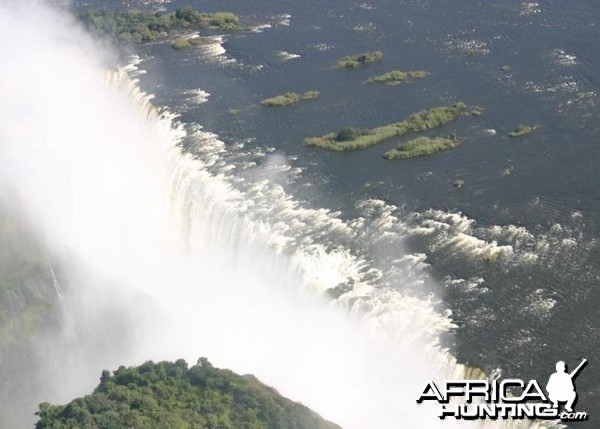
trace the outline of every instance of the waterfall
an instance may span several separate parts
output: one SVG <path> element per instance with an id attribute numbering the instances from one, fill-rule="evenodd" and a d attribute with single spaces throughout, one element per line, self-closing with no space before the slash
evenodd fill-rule
<path id="1" fill-rule="evenodd" d="M 377 200 L 365 203 L 363 217 L 348 221 L 328 209 L 307 207 L 270 178 L 275 173 L 291 173 L 285 162 L 235 164 L 228 162 L 226 144 L 197 124 L 181 124 L 169 110 L 156 108 L 135 81 L 136 63 L 108 73 L 96 56 L 99 48 L 65 18 L 39 5 L 32 18 L 26 5 L 3 8 L 0 18 L 0 40 L 19 40 L 20 44 L 2 46 L 11 66 L 0 70 L 0 112 L 5 122 L 0 128 L 0 182 L 14 191 L 61 268 L 63 322 L 60 331 L 41 340 L 35 394 L 18 411 L 31 415 L 36 401 L 64 402 L 90 391 L 102 370 L 149 360 L 208 357 L 215 365 L 249 373 L 346 428 L 449 427 L 453 422 L 439 422 L 433 411 L 414 402 L 427 379 L 484 378 L 482 371 L 460 364 L 441 343 L 453 328 L 450 312 L 442 310 L 435 285 L 423 280 L 419 256 L 403 255 L 395 232 L 401 221 L 378 215 L 387 211 Z M 353 242 L 383 252 L 391 245 L 398 245 L 397 269 L 392 273 L 377 266 L 378 256 L 353 249 Z M 490 426 L 527 427 L 528 422 L 483 422 Z"/>
<path id="2" fill-rule="evenodd" d="M 317 301 L 321 312 L 334 312 L 334 322 L 342 326 L 340 334 L 356 335 L 362 345 L 379 347 L 398 358 L 396 365 L 382 359 L 368 363 L 382 364 L 382 369 L 400 374 L 397 387 L 388 386 L 385 393 L 392 396 L 402 389 L 402 379 L 412 373 L 397 368 L 403 365 L 418 365 L 417 372 L 434 379 L 483 379 L 488 377 L 481 370 L 461 364 L 440 343 L 440 338 L 452 330 L 451 313 L 437 310 L 434 296 L 416 297 L 401 288 L 393 289 L 382 287 L 375 282 L 382 275 L 365 260 L 338 243 L 365 238 L 360 222 L 344 222 L 337 214 L 324 209 L 307 209 L 277 185 L 262 179 L 261 174 L 246 175 L 241 182 L 232 172 L 236 168 L 220 157 L 228 151 L 216 135 L 203 131 L 200 126 L 184 126 L 165 110 L 159 111 L 151 104 L 151 96 L 144 95 L 130 75 L 136 75 L 137 65 L 136 61 L 125 68 L 107 73 L 107 81 L 124 89 L 132 95 L 132 99 L 150 124 L 164 123 L 163 128 L 173 128 L 174 134 L 165 148 L 169 151 L 172 233 L 183 240 L 182 246 L 190 260 L 204 267 L 218 266 L 256 276 L 256 280 L 270 286 L 266 294 L 277 293 L 279 287 L 311 301 Z M 327 414 L 327 408 L 308 401 L 310 406 L 348 427 L 365 427 L 373 414 L 358 422 L 352 414 L 344 421 L 345 409 L 335 416 Z M 272 374 L 266 370 L 260 377 L 296 397 L 301 399 L 306 392 L 294 391 L 294 380 L 281 384 L 282 374 Z M 547 427 L 546 422 L 507 421 L 479 423 L 482 427 Z M 393 405 L 384 398 L 376 398 L 396 411 L 398 419 L 404 419 L 413 399 L 408 391 L 401 402 Z M 324 297 L 324 293 L 343 283 L 349 283 L 353 286 L 335 299 Z M 245 362 L 225 356 L 218 358 L 234 367 L 247 367 Z M 393 427 L 395 423 L 386 415 L 376 427 Z M 244 296 L 244 280 L 231 291 Z M 351 382 L 337 384 L 337 388 L 350 388 Z M 418 271 L 418 264 L 409 264 L 408 269 Z M 438 423 L 432 414 L 428 427 Z M 181 149 L 181 142 L 187 142 L 188 152 Z M 215 283 L 227 282 L 227 274 Z M 326 335 L 336 335 L 337 331 L 331 329 Z M 349 380 L 362 374 L 348 374 Z M 414 378 L 408 384 L 419 385 Z M 322 389 L 312 384 L 309 389 Z"/>
<path id="3" fill-rule="evenodd" d="M 63 300 L 62 299 L 64 295 L 61 284 L 60 283 L 56 276 L 54 269 L 51 267 L 49 270 L 49 272 L 52 282 L 53 287 L 59 300 Z"/>
<path id="4" fill-rule="evenodd" d="M 228 165 L 220 165 L 218 157 L 225 149 L 218 137 L 197 127 L 173 126 L 174 117 L 166 111 L 159 112 L 128 76 L 136 67 L 131 65 L 126 69 L 107 73 L 106 81 L 127 91 L 147 125 L 165 130 L 173 127 L 173 135 L 162 140 L 169 175 L 170 235 L 179 239 L 174 245 L 183 260 L 177 261 L 178 285 L 143 289 L 145 293 L 162 303 L 171 330 L 180 334 L 155 348 L 151 354 L 173 359 L 182 355 L 191 360 L 204 352 L 218 364 L 253 373 L 288 396 L 301 400 L 326 416 L 348 427 L 364 427 L 375 420 L 378 427 L 393 427 L 392 413 L 401 418 L 403 408 L 414 408 L 414 392 L 404 390 L 403 383 L 416 387 L 422 383 L 414 374 L 456 375 L 466 370 L 454 362 L 448 363 L 449 354 L 438 346 L 438 338 L 452 326 L 447 314 L 438 314 L 432 301 L 389 290 L 378 290 L 368 279 L 375 278 L 367 263 L 338 242 L 356 240 L 358 231 L 326 209 L 307 209 L 277 186 L 256 174 L 239 183 Z M 350 281 L 353 290 L 332 301 L 324 296 L 325 291 Z M 180 143 L 187 138 L 198 149 L 193 153 L 181 153 Z M 209 334 L 198 332 L 213 322 L 216 331 Z M 349 414 L 350 409 L 362 409 L 361 413 Z M 188 343 L 194 337 L 198 338 L 198 345 Z M 397 386 L 387 385 L 396 379 Z M 369 367 L 376 371 L 363 373 Z"/>

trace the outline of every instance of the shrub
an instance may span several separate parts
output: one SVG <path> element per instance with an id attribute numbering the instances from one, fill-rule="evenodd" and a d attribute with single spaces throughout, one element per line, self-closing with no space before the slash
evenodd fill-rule
<path id="1" fill-rule="evenodd" d="M 261 101 L 261 105 L 268 107 L 283 106 L 288 106 L 293 105 L 297 103 L 301 100 L 313 100 L 319 97 L 320 93 L 317 91 L 308 91 L 303 94 L 299 94 L 294 92 L 290 92 L 283 94 L 270 98 L 265 99 Z"/>
<path id="2" fill-rule="evenodd" d="M 353 141 L 354 140 L 362 134 L 356 128 L 352 127 L 343 127 L 337 134 L 335 138 L 336 141 L 341 142 Z"/>
<path id="3" fill-rule="evenodd" d="M 436 138 L 432 139 L 427 137 L 419 137 L 400 145 L 397 149 L 393 149 L 385 153 L 384 157 L 391 160 L 396 159 L 406 159 L 433 154 L 439 152 L 449 150 L 458 146 L 462 142 L 454 136 L 446 138 Z"/>
<path id="4" fill-rule="evenodd" d="M 189 41 L 188 39 L 180 38 L 171 43 L 171 47 L 175 49 L 183 49 L 188 48 L 192 46 Z"/>
<path id="5" fill-rule="evenodd" d="M 534 127 L 521 124 L 520 123 L 515 130 L 509 133 L 509 136 L 512 138 L 518 137 L 526 135 L 530 133 L 534 130 Z"/>
<path id="6" fill-rule="evenodd" d="M 287 106 L 295 104 L 300 101 L 301 97 L 299 94 L 292 92 L 287 93 L 270 98 L 265 99 L 261 101 L 261 105 L 269 107 L 280 106 Z"/>
<path id="7" fill-rule="evenodd" d="M 337 62 L 337 68 L 354 68 L 372 63 L 381 61 L 383 58 L 383 52 L 379 51 L 375 51 L 373 52 L 369 52 L 358 54 L 351 56 L 347 56 L 343 58 Z"/>
<path id="8" fill-rule="evenodd" d="M 426 77 L 429 73 L 425 71 L 410 71 L 406 72 L 398 70 L 394 70 L 389 72 L 382 75 L 376 76 L 368 79 L 365 83 L 383 83 L 391 85 L 396 85 L 407 81 L 411 79 L 418 79 Z"/>
<path id="9" fill-rule="evenodd" d="M 189 22 L 196 22 L 200 19 L 202 15 L 198 11 L 192 7 L 184 7 L 176 10 L 175 15 L 176 19 L 183 20 Z"/>
<path id="10" fill-rule="evenodd" d="M 213 14 L 210 20 L 210 24 L 214 26 L 223 26 L 229 24 L 239 25 L 239 18 L 232 13 L 228 12 L 219 12 L 214 14 Z"/>
<path id="11" fill-rule="evenodd" d="M 316 99 L 320 96 L 320 92 L 318 91 L 308 91 L 303 94 L 302 94 L 301 98 L 304 100 L 312 100 Z"/>

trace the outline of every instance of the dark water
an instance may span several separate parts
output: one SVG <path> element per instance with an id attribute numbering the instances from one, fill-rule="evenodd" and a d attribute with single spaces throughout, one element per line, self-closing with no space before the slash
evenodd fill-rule
<path id="1" fill-rule="evenodd" d="M 600 111 L 597 104 L 600 81 L 600 3 L 590 0 L 573 2 L 549 1 L 538 3 L 434 0 L 358 2 L 336 0 L 325 3 L 259 0 L 249 2 L 233 1 L 185 1 L 168 3 L 168 9 L 190 4 L 204 11 L 230 10 L 254 25 L 270 24 L 260 31 L 223 35 L 224 53 L 218 54 L 217 47 L 175 51 L 165 42 L 138 48 L 148 74 L 141 76 L 141 87 L 156 95 L 156 104 L 169 106 L 184 123 L 198 123 L 226 142 L 231 163 L 251 160 L 253 151 L 279 153 L 302 172 L 282 184 L 307 206 L 339 209 L 343 218 L 365 217 L 361 202 L 376 198 L 393 207 L 406 226 L 404 239 L 410 253 L 427 255 L 430 275 L 444 288 L 444 305 L 452 310 L 457 329 L 451 347 L 460 361 L 491 371 L 500 368 L 504 376 L 546 379 L 559 359 L 574 365 L 584 356 L 591 362 L 577 381 L 580 402 L 577 408 L 591 410 L 591 428 L 600 409 L 600 289 L 600 187 Z M 465 142 L 455 150 L 408 161 L 389 162 L 380 156 L 403 140 L 392 140 L 358 152 L 333 153 L 302 146 L 303 137 L 323 135 L 349 125 L 366 128 L 399 121 L 414 111 L 461 101 L 484 110 L 483 116 L 462 118 L 427 135 L 440 136 L 456 132 Z M 394 87 L 361 84 L 369 77 L 394 69 L 430 71 L 427 78 Z M 320 90 L 321 98 L 289 108 L 267 109 L 259 105 L 261 99 L 289 91 L 301 91 Z M 350 72 L 331 67 L 341 56 L 382 49 L 384 62 Z M 531 135 L 513 140 L 506 135 L 520 123 L 537 126 Z M 207 102 L 195 103 L 192 91 L 200 89 L 209 93 Z M 379 262 L 384 271 L 395 263 L 391 257 Z M 460 190 L 452 185 L 459 178 L 467 184 Z M 359 252 L 369 253 L 360 243 L 350 243 Z M 284 60 L 283 51 L 299 56 Z M 241 109 L 238 115 L 227 114 L 228 109 Z M 120 8 L 119 1 L 101 3 Z M 503 64 L 511 67 L 509 74 L 500 70 Z"/>

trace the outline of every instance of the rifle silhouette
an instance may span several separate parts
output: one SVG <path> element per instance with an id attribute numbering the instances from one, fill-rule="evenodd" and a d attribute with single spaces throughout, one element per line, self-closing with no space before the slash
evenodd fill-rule
<path id="1" fill-rule="evenodd" d="M 573 379 L 577 374 L 587 363 L 587 359 L 583 359 L 581 363 L 569 374 L 571 379 Z"/>

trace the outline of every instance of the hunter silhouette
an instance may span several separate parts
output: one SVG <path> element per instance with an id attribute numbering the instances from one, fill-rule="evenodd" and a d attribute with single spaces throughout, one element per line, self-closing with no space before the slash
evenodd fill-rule
<path id="1" fill-rule="evenodd" d="M 561 361 L 557 362 L 556 367 L 556 372 L 550 376 L 546 389 L 552 402 L 554 407 L 557 408 L 559 402 L 566 402 L 565 409 L 569 412 L 573 412 L 573 405 L 577 397 L 573 381 L 573 379 L 578 372 L 588 361 L 584 359 L 576 369 L 570 374 L 566 373 L 566 367 L 565 362 Z"/>

